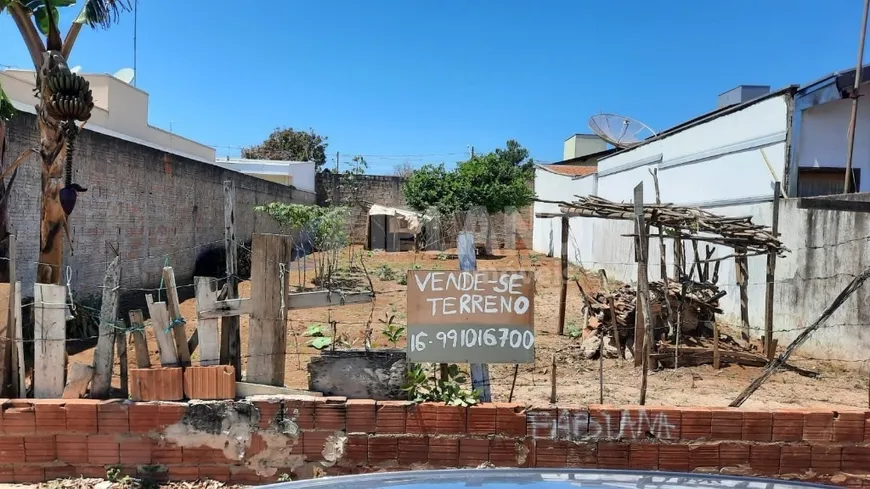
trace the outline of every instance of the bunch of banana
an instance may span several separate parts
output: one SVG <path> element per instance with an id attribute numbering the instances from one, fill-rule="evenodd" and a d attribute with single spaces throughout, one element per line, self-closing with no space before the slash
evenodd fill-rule
<path id="1" fill-rule="evenodd" d="M 51 94 L 48 106 L 49 114 L 56 118 L 63 120 L 73 120 L 84 121 L 90 118 L 91 112 L 94 106 L 92 93 L 89 86 L 89 82 L 80 75 L 64 70 L 50 76 L 46 82 Z"/>

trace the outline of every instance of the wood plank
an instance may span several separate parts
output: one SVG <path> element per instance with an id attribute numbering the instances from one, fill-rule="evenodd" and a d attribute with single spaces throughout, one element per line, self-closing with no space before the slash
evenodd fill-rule
<path id="1" fill-rule="evenodd" d="M 748 342 L 751 338 L 751 329 L 749 320 L 748 303 L 748 259 L 745 255 L 746 251 L 743 247 L 735 249 L 737 256 L 735 257 L 736 271 L 736 279 L 739 289 L 741 317 L 741 326 L 742 324 L 741 334 L 744 340 Z"/>
<path id="2" fill-rule="evenodd" d="M 150 356 L 148 346 L 147 339 L 144 333 L 144 318 L 141 310 L 137 309 L 129 311 L 129 318 L 131 333 L 133 339 L 136 358 L 138 368 L 150 368 Z"/>
<path id="3" fill-rule="evenodd" d="M 235 299 L 239 297 L 238 288 L 238 258 L 235 222 L 235 212 L 236 196 L 234 180 L 225 180 L 224 185 L 224 214 L 227 285 L 226 299 Z M 234 365 L 236 380 L 241 380 L 242 367 L 241 356 L 240 321 L 239 316 L 226 316 L 221 319 L 221 346 L 220 359 L 222 364 Z"/>
<path id="4" fill-rule="evenodd" d="M 43 284 L 34 284 L 34 371 L 33 376 L 34 398 L 60 398 L 63 394 L 65 385 L 66 363 L 66 353 L 65 349 L 66 335 L 66 286 Z"/>
<path id="5" fill-rule="evenodd" d="M 8 283 L 0 283 L 0 394 L 7 395 L 13 381 L 14 374 L 12 368 L 13 364 L 12 360 L 13 352 L 12 342 L 14 338 L 14 330 L 9 322 L 11 306 L 14 299 L 12 296 L 14 287 Z"/>
<path id="6" fill-rule="evenodd" d="M 648 374 L 650 366 L 650 356 L 653 340 L 652 315 L 649 298 L 649 288 L 647 263 L 649 244 L 643 210 L 643 181 L 634 188 L 634 203 L 637 231 L 639 235 L 637 240 L 638 276 L 637 310 L 643 312 L 643 329 L 644 333 L 642 353 L 642 377 L 639 404 L 645 406 Z"/>
<path id="7" fill-rule="evenodd" d="M 239 298 L 235 299 L 230 299 L 219 301 L 215 301 L 210 309 L 202 310 L 197 305 L 198 313 L 198 317 L 207 319 L 228 317 L 244 315 L 250 315 L 252 305 L 250 299 L 244 298 Z"/>
<path id="8" fill-rule="evenodd" d="M 183 323 L 179 323 L 183 318 L 180 311 L 180 304 L 177 293 L 175 276 L 172 267 L 164 267 L 163 272 L 163 278 L 167 293 L 167 304 L 171 328 L 171 332 L 175 340 L 178 359 L 182 366 L 186 366 L 190 365 L 190 351 Z"/>
<path id="9" fill-rule="evenodd" d="M 161 366 L 166 367 L 178 367 L 179 363 L 174 340 L 170 333 L 166 331 L 169 323 L 169 319 L 167 307 L 165 302 L 154 302 L 152 295 L 146 294 L 146 301 L 151 319 L 151 325 L 154 330 L 155 338 L 158 344 L 158 347 Z"/>
<path id="10" fill-rule="evenodd" d="M 246 380 L 250 382 L 281 386 L 284 386 L 284 365 L 286 353 L 286 311 L 281 309 L 289 287 L 289 275 L 285 270 L 291 259 L 292 239 L 288 236 L 269 234 L 253 234 L 251 261 L 251 307 L 248 346 L 249 357 Z"/>
<path id="11" fill-rule="evenodd" d="M 115 335 L 119 304 L 119 288 L 121 272 L 120 259 L 117 255 L 107 267 L 104 281 L 100 316 L 99 337 L 94 357 L 94 373 L 91 389 L 91 398 L 106 398 L 110 396 L 111 383 L 114 361 Z"/>
<path id="12" fill-rule="evenodd" d="M 91 381 L 95 370 L 93 366 L 74 362 L 71 366 L 69 375 L 69 379 L 63 391 L 62 398 L 67 399 L 73 399 L 84 398 L 88 385 Z"/>
<path id="13" fill-rule="evenodd" d="M 200 346 L 200 357 L 199 364 L 203 366 L 214 365 L 220 365 L 221 346 L 220 319 L 197 317 L 197 329 Z M 214 303 L 221 292 L 221 288 L 218 280 L 210 277 L 194 277 L 195 288 L 196 306 L 199 310 L 201 305 L 210 305 Z"/>
<path id="14" fill-rule="evenodd" d="M 319 291 L 292 293 L 288 294 L 286 302 L 288 310 L 293 310 L 314 308 L 346 305 L 372 302 L 372 296 L 371 292 L 362 292 L 344 293 L 337 291 L 331 291 L 323 290 Z"/>
<path id="15" fill-rule="evenodd" d="M 24 355 L 23 324 L 22 308 L 21 281 L 15 283 L 15 292 L 13 306 L 10 310 L 12 314 L 11 323 L 15 336 L 15 358 L 17 367 L 14 372 L 17 377 L 17 397 L 22 398 L 26 398 L 27 391 L 25 382 L 26 374 L 26 365 Z"/>
<path id="16" fill-rule="evenodd" d="M 559 334 L 564 336 L 564 331 L 566 319 L 565 315 L 566 311 L 568 275 L 568 251 L 569 229 L 569 219 L 563 216 L 561 219 L 561 275 L 560 294 L 558 310 L 559 314 L 558 319 Z"/>
<path id="17" fill-rule="evenodd" d="M 127 352 L 127 335 L 125 331 L 116 331 L 116 346 L 119 366 L 120 386 L 121 394 L 122 398 L 127 398 L 129 395 L 128 361 Z"/>
<path id="18" fill-rule="evenodd" d="M 294 389 L 285 387 L 268 385 L 245 382 L 236 382 L 236 391 L 237 397 L 245 397 L 263 395 L 299 395 L 317 397 L 322 397 L 323 393 L 299 389 Z"/>
<path id="19" fill-rule="evenodd" d="M 17 236 L 11 233 L 8 237 L 8 268 L 10 288 L 9 290 L 11 294 L 8 301 L 7 327 L 9 332 L 7 336 L 11 341 L 9 342 L 10 368 L 11 378 L 7 379 L 11 384 L 11 390 L 12 396 L 19 396 L 24 386 L 23 381 L 24 377 L 23 372 L 26 367 L 23 361 L 23 354 L 22 345 L 17 340 L 22 338 L 16 327 L 16 316 L 19 321 L 21 317 L 20 304 L 20 284 L 17 278 Z M 18 307 L 16 312 L 16 303 Z M 21 354 L 19 359 L 19 351 Z M 5 381 L 2 385 L 6 385 Z"/>
<path id="20" fill-rule="evenodd" d="M 776 341 L 773 336 L 773 323 L 774 303 L 775 281 L 775 271 L 777 256 L 775 249 L 770 249 L 767 254 L 766 275 L 765 308 L 765 351 L 768 359 L 773 360 L 775 356 L 776 348 Z M 779 236 L 778 230 L 780 195 L 781 186 L 779 181 L 774 184 L 774 197 L 772 209 L 772 217 L 771 232 L 775 238 Z"/>

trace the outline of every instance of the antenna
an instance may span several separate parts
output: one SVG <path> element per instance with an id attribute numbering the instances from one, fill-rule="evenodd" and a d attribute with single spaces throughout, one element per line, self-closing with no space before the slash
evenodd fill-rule
<path id="1" fill-rule="evenodd" d="M 135 78 L 135 71 L 130 68 L 123 68 L 117 72 L 112 76 L 124 82 L 125 83 L 130 84 Z"/>
<path id="2" fill-rule="evenodd" d="M 641 122 L 628 117 L 614 114 L 602 113 L 589 118 L 589 128 L 597 135 L 614 146 L 621 149 L 628 148 L 641 144 L 644 140 L 656 136 L 655 132 L 645 124 Z"/>

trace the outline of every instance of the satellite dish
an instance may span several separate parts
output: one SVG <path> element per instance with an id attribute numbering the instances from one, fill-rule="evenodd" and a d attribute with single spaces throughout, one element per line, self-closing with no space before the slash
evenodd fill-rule
<path id="1" fill-rule="evenodd" d="M 123 68 L 115 73 L 113 76 L 114 77 L 128 84 L 129 84 L 133 81 L 135 74 L 134 70 L 130 68 Z"/>
<path id="2" fill-rule="evenodd" d="M 606 141 L 621 149 L 635 146 L 642 143 L 646 139 L 656 136 L 655 132 L 642 122 L 620 115 L 603 113 L 590 117 L 589 122 L 590 129 L 597 135 Z"/>
<path id="3" fill-rule="evenodd" d="M 78 73 L 80 72 L 82 67 L 80 65 L 73 67 L 70 71 L 73 73 Z"/>

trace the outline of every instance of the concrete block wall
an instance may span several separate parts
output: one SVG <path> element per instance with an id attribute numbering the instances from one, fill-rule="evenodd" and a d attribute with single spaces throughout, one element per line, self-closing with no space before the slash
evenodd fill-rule
<path id="1" fill-rule="evenodd" d="M 61 477 L 104 477 L 108 469 L 158 480 L 189 480 L 207 478 L 240 483 L 271 482 L 285 474 L 298 478 L 390 470 L 491 466 L 662 470 L 767 476 L 838 484 L 853 487 L 867 487 L 870 473 L 870 411 L 837 411 L 817 409 L 751 410 L 695 407 L 635 406 L 624 407 L 604 406 L 530 408 L 518 404 L 494 403 L 467 408 L 437 404 L 285 396 L 247 400 L 202 402 L 135 402 L 115 400 L 3 400 L 0 421 L 0 482 L 36 482 Z"/>
<path id="2" fill-rule="evenodd" d="M 157 288 L 165 259 L 168 255 L 179 284 L 190 283 L 198 259 L 213 248 L 223 249 L 224 225 L 223 180 L 233 180 L 237 188 L 236 217 L 237 239 L 248 243 L 253 232 L 278 232 L 277 227 L 269 216 L 253 213 L 253 206 L 275 201 L 315 204 L 314 194 L 221 168 L 212 164 L 187 159 L 155 149 L 85 129 L 77 138 L 73 179 L 89 190 L 81 195 L 69 221 L 73 250 L 66 242 L 64 264 L 70 266 L 72 277 L 72 291 L 77 300 L 100 296 L 105 267 L 113 255 L 108 243 L 120 249 L 122 264 L 121 287 L 126 288 Z M 18 278 L 23 281 L 24 295 L 31 295 L 39 247 L 40 160 L 33 155 L 21 166 L 10 196 L 10 219 L 18 240 L 19 257 Z M 8 126 L 8 158 L 14 159 L 26 149 L 38 146 L 38 132 L 35 115 L 20 111 Z M 219 276 L 216 271 L 207 275 Z"/>
<path id="3" fill-rule="evenodd" d="M 533 224 L 534 220 L 533 207 L 530 206 L 510 213 L 499 213 L 490 217 L 493 227 L 493 242 L 496 249 L 532 249 Z M 354 201 L 408 209 L 402 188 L 404 178 L 396 176 L 364 175 Z M 326 172 L 316 175 L 316 193 L 318 205 L 329 205 L 341 199 L 338 189 L 339 177 L 335 174 Z M 355 205 L 352 209 L 352 218 L 349 227 L 350 236 L 355 244 L 364 244 L 366 240 L 367 218 L 367 206 Z M 467 221 L 466 228 L 474 232 L 476 242 L 483 244 L 486 238 L 487 222 L 485 214 L 480 212 L 473 212 Z M 455 247 L 455 236 L 448 236 L 447 247 Z"/>

